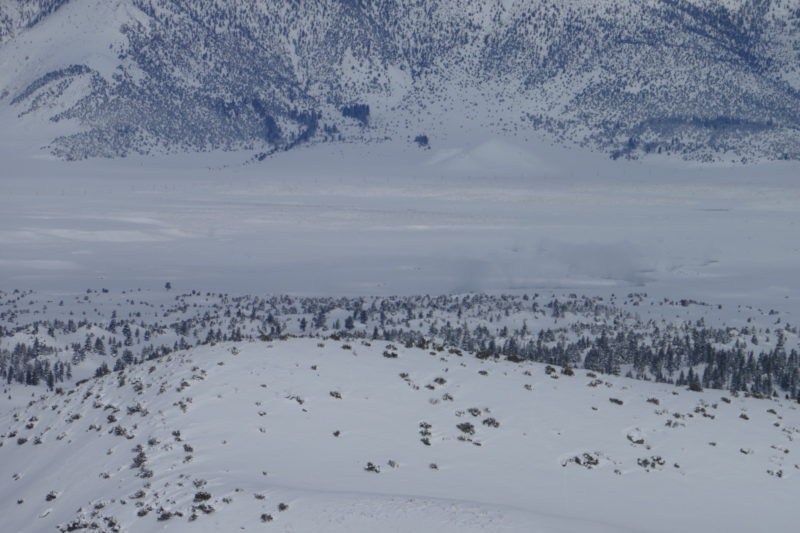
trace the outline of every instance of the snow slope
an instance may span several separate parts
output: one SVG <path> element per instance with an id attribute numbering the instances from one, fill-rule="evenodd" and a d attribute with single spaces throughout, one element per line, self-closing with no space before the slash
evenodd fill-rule
<path id="1" fill-rule="evenodd" d="M 540 532 L 648 531 L 794 531 L 793 502 L 797 491 L 800 415 L 796 402 L 735 397 L 720 391 L 699 392 L 578 371 L 572 377 L 538 364 L 479 360 L 470 354 L 439 348 L 417 349 L 325 339 L 292 339 L 284 341 L 213 344 L 170 355 L 151 366 L 138 365 L 55 395 L 44 395 L 0 417 L 0 498 L 5 532 L 75 530 L 96 524 L 99 531 L 228 531 L 253 529 L 283 531 L 499 531 Z"/>

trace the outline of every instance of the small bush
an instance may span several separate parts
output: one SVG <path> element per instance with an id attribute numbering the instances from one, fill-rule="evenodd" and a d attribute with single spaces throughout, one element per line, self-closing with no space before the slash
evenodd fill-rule
<path id="1" fill-rule="evenodd" d="M 474 425 L 468 422 L 464 422 L 464 423 L 459 424 L 458 423 L 457 428 L 465 434 L 470 435 L 474 435 L 475 433 L 475 429 Z"/>
<path id="2" fill-rule="evenodd" d="M 500 424 L 495 418 L 491 417 L 490 417 L 483 420 L 482 423 L 487 426 L 494 428 L 499 428 Z"/>
<path id="3" fill-rule="evenodd" d="M 196 503 L 203 502 L 207 501 L 211 499 L 211 494 L 205 491 L 200 491 L 195 494 L 194 498 L 194 502 Z"/>
<path id="4" fill-rule="evenodd" d="M 637 438 L 631 434 L 627 434 L 627 439 L 634 444 L 641 445 L 645 443 L 645 440 L 642 438 Z"/>
<path id="5" fill-rule="evenodd" d="M 136 469 L 137 468 L 142 468 L 145 464 L 147 460 L 147 457 L 144 451 L 139 451 L 133 460 L 132 464 L 132 468 Z"/>
<path id="6" fill-rule="evenodd" d="M 202 503 L 192 508 L 195 508 L 205 514 L 210 514 L 214 512 L 215 511 L 214 507 L 210 505 L 205 503 Z"/>

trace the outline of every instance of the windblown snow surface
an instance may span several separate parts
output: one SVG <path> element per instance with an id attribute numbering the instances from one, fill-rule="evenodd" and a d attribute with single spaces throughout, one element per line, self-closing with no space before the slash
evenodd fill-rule
<path id="1" fill-rule="evenodd" d="M 794 531 L 793 504 L 797 493 L 800 413 L 795 402 L 737 397 L 721 391 L 696 392 L 578 370 L 571 376 L 541 364 L 477 359 L 474 355 L 432 346 L 424 350 L 364 341 L 350 344 L 330 339 L 292 339 L 284 341 L 229 343 L 203 346 L 80 384 L 75 389 L 41 396 L 0 418 L 0 473 L 4 531 L 238 531 L 242 530 L 359 532 L 384 531 L 600 532 L 611 531 Z"/>

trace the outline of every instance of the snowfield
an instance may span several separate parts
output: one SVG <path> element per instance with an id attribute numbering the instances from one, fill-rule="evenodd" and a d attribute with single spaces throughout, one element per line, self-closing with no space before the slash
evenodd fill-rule
<path id="1" fill-rule="evenodd" d="M 202 346 L 79 384 L 76 388 L 42 396 L 0 417 L 0 498 L 5 532 L 100 530 L 105 531 L 225 531 L 248 530 L 357 532 L 390 531 L 594 532 L 599 531 L 794 531 L 800 431 L 799 404 L 788 400 L 758 400 L 711 389 L 701 392 L 576 370 L 574 374 L 540 364 L 476 359 L 475 355 L 435 346 L 422 349 L 374 343 L 305 338 L 280 341 L 229 343 Z"/>
<path id="2" fill-rule="evenodd" d="M 796 235 L 800 217 L 800 191 L 796 163 L 694 168 L 670 163 L 612 162 L 600 154 L 481 136 L 473 131 L 425 150 L 396 141 L 370 145 L 340 144 L 297 149 L 260 162 L 244 162 L 249 154 L 239 153 L 72 163 L 31 159 L 32 155 L 9 144 L 0 197 L 0 287 L 74 292 L 95 289 L 161 288 L 167 280 L 178 288 L 232 292 L 242 294 L 373 295 L 529 291 L 560 289 L 601 294 L 639 289 L 671 299 L 690 298 L 726 303 L 766 306 L 798 312 L 800 256 Z"/>

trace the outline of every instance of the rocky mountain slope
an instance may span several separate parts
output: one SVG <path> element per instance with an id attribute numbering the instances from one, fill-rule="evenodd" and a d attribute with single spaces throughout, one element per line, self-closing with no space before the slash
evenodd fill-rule
<path id="1" fill-rule="evenodd" d="M 346 342 L 329 339 L 298 339 L 286 341 L 223 343 L 177 352 L 151 364 L 137 365 L 56 393 L 34 398 L 26 406 L 0 414 L 0 500 L 4 531 L 286 531 L 539 531 L 793 531 L 792 499 L 797 492 L 800 415 L 796 401 L 749 399 L 721 391 L 694 392 L 681 388 L 530 363 L 484 360 L 454 349 L 410 349 L 381 342 Z"/>
<path id="2" fill-rule="evenodd" d="M 159 152 L 246 149 L 260 157 L 304 143 L 345 140 L 359 142 L 398 138 L 425 145 L 466 128 L 528 138 L 542 133 L 560 142 L 576 142 L 622 158 L 661 153 L 702 160 L 794 159 L 798 157 L 800 6 L 795 0 L 622 0 L 602 1 L 425 0 L 415 1 L 305 0 L 296 2 L 147 0 L 19 0 L 0 2 L 0 105 L 11 108 L 8 121 L 29 121 L 48 132 L 50 152 L 67 159 Z"/>

